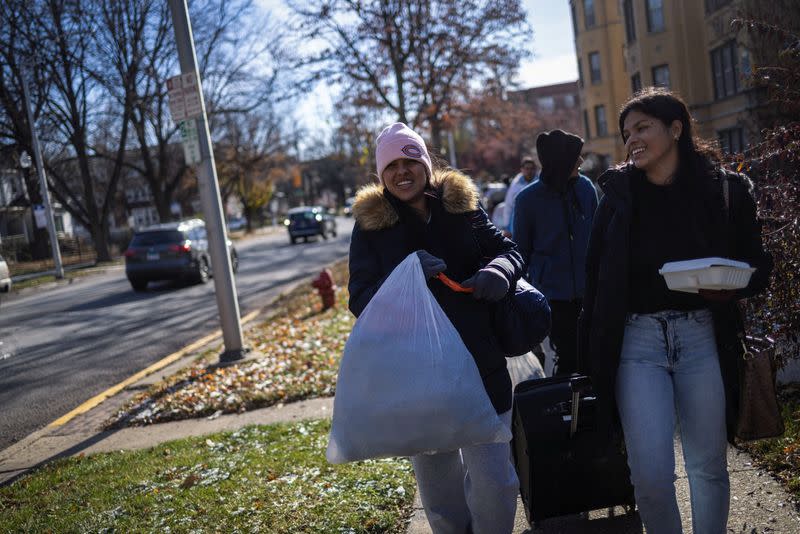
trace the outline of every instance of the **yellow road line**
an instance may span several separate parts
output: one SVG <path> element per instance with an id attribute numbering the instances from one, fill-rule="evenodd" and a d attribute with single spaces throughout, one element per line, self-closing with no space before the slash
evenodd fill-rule
<path id="1" fill-rule="evenodd" d="M 62 426 L 78 415 L 87 412 L 130 385 L 176 361 L 186 355 L 221 337 L 221 329 L 212 333 L 169 355 L 157 362 L 138 372 L 121 382 L 111 387 L 88 400 L 63 416 L 50 423 L 47 427 L 52 428 Z M 244 325 L 257 317 L 261 310 L 256 310 L 241 318 L 241 324 Z"/>

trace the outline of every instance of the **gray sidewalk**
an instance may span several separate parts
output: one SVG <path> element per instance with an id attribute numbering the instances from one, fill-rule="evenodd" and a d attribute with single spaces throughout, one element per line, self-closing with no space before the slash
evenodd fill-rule
<path id="1" fill-rule="evenodd" d="M 239 428 L 246 425 L 329 417 L 332 411 L 332 398 L 316 399 L 256 410 L 240 414 L 222 415 L 213 419 L 200 419 L 107 431 L 102 431 L 102 424 L 134 394 L 164 376 L 170 375 L 191 362 L 194 355 L 189 355 L 154 375 L 148 377 L 90 411 L 77 417 L 62 427 L 43 429 L 0 452 L 0 485 L 23 474 L 28 470 L 58 457 L 109 451 L 147 448 L 166 441 Z M 729 532 L 756 533 L 800 533 L 800 517 L 795 506 L 781 486 L 766 473 L 753 467 L 749 455 L 730 448 L 728 457 L 731 474 L 732 496 Z M 591 512 L 588 520 L 579 516 L 571 516 L 545 521 L 537 531 L 529 530 L 522 507 L 519 503 L 514 534 L 540 532 L 572 534 L 595 533 L 643 533 L 635 517 L 610 517 L 606 511 Z M 538 361 L 531 355 L 509 360 L 512 377 L 515 382 L 542 374 Z M 678 497 L 685 525 L 690 525 L 688 487 L 682 467 L 678 471 Z M 417 498 L 414 512 L 407 534 L 427 534 L 431 532 Z"/>

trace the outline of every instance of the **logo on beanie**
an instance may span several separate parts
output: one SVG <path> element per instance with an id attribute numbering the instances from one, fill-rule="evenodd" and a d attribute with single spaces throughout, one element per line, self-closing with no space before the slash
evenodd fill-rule
<path id="1" fill-rule="evenodd" d="M 413 158 L 422 158 L 422 152 L 420 148 L 416 145 L 412 144 L 409 144 L 402 147 L 401 150 L 406 156 Z"/>

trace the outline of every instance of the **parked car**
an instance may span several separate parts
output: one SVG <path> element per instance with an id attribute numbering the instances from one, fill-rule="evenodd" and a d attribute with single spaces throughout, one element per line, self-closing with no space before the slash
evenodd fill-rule
<path id="1" fill-rule="evenodd" d="M 295 244 L 300 237 L 307 241 L 309 237 L 318 235 L 325 239 L 329 236 L 336 237 L 337 233 L 336 221 L 333 215 L 325 208 L 318 206 L 312 207 L 300 207 L 290 209 L 284 222 L 288 230 L 291 243 Z"/>
<path id="2" fill-rule="evenodd" d="M 11 289 L 12 283 L 10 275 L 10 271 L 7 263 L 4 258 L 0 255 L 0 292 L 8 293 Z"/>
<path id="3" fill-rule="evenodd" d="M 235 231 L 242 230 L 246 229 L 247 223 L 247 219 L 243 217 L 234 218 L 230 219 L 227 223 L 227 227 L 229 231 Z"/>
<path id="4" fill-rule="evenodd" d="M 145 228 L 135 233 L 128 248 L 124 253 L 126 274 L 134 291 L 144 291 L 150 281 L 163 280 L 184 280 L 200 283 L 206 283 L 212 275 L 212 271 L 205 223 L 199 218 L 185 221 L 161 224 Z M 238 270 L 238 254 L 230 239 L 228 245 L 233 272 Z"/>

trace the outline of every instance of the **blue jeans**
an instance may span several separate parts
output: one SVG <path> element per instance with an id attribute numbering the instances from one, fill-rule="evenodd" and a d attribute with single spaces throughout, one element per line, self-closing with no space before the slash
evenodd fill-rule
<path id="1" fill-rule="evenodd" d="M 455 451 L 432 454 L 423 454 L 411 457 L 422 503 L 433 534 L 509 534 L 513 531 L 519 483 L 512 461 L 509 443 L 494 443 L 461 448 Z M 510 426 L 512 410 L 498 415 L 504 423 Z"/>
<path id="2" fill-rule="evenodd" d="M 674 485 L 675 477 L 674 435 L 677 416 L 690 491 L 693 531 L 697 534 L 722 534 L 726 532 L 729 503 L 729 480 L 727 470 L 725 412 L 725 394 L 720 371 L 711 312 L 706 309 L 688 312 L 666 311 L 650 314 L 629 314 L 626 320 L 620 365 L 617 374 L 616 397 L 624 433 L 632 481 L 640 514 L 648 534 L 677 534 L 682 532 Z"/>

